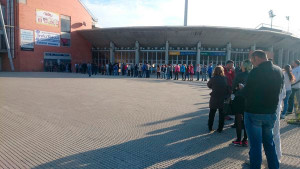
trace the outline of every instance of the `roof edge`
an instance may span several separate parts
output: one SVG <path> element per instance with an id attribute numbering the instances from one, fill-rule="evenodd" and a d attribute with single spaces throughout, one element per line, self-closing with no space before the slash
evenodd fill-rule
<path id="1" fill-rule="evenodd" d="M 85 9 L 92 18 L 94 22 L 98 22 L 98 20 L 87 7 L 82 1 L 83 0 L 78 0 L 80 3 Z"/>

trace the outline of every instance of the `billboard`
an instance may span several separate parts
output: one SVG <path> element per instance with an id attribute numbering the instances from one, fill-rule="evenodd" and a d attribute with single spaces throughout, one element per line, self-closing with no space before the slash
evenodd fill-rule
<path id="1" fill-rule="evenodd" d="M 33 33 L 34 34 L 32 30 L 30 30 L 20 29 L 20 34 L 21 38 L 20 42 L 21 50 L 29 51 L 33 51 L 34 49 L 34 37 Z"/>
<path id="2" fill-rule="evenodd" d="M 59 47 L 60 45 L 60 34 L 58 33 L 49 32 L 43 31 L 35 30 L 35 44 L 37 45 L 54 46 Z"/>
<path id="3" fill-rule="evenodd" d="M 42 10 L 38 9 L 36 9 L 36 23 L 50 26 L 58 27 L 59 25 L 59 14 L 55 13 Z"/>

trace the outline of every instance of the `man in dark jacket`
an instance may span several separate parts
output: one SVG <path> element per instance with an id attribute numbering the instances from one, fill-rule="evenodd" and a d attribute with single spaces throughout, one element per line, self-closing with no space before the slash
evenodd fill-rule
<path id="1" fill-rule="evenodd" d="M 239 88 L 243 88 L 240 93 L 246 98 L 245 117 L 245 124 L 246 130 L 248 134 L 250 143 L 250 150 L 249 154 L 250 158 L 250 169 L 257 169 L 261 168 L 262 158 L 262 142 L 263 144 L 268 163 L 268 167 L 271 169 L 279 169 L 279 161 L 276 154 L 275 146 L 273 138 L 273 132 L 274 124 L 276 120 L 276 111 L 279 99 L 279 95 L 282 89 L 283 85 L 283 74 L 281 70 L 278 66 L 273 65 L 272 61 L 268 61 L 267 56 L 265 52 L 261 50 L 256 50 L 251 56 L 251 62 L 255 67 L 250 73 L 248 77 L 246 85 L 244 88 L 241 84 Z"/>

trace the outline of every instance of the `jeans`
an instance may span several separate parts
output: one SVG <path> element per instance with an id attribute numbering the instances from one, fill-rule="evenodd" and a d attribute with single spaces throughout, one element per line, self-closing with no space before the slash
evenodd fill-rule
<path id="1" fill-rule="evenodd" d="M 188 81 L 189 79 L 189 73 L 186 73 L 185 76 L 185 81 L 187 77 Z"/>
<path id="2" fill-rule="evenodd" d="M 199 81 L 200 77 L 200 72 L 196 72 L 197 76 L 197 81 Z"/>
<path id="3" fill-rule="evenodd" d="M 286 112 L 287 112 L 288 106 L 289 105 L 288 102 L 290 96 L 292 92 L 291 90 L 287 90 L 286 92 L 286 96 L 284 100 L 284 107 L 281 115 L 284 116 L 285 116 Z"/>
<path id="4" fill-rule="evenodd" d="M 208 75 L 204 74 L 202 76 L 202 82 L 204 78 L 205 81 L 207 81 L 207 76 Z"/>
<path id="5" fill-rule="evenodd" d="M 299 89 L 296 89 L 292 88 L 292 92 L 288 101 L 288 112 L 292 112 L 294 107 L 295 96 L 297 93 Z"/>
<path id="6" fill-rule="evenodd" d="M 210 79 L 212 78 L 212 73 L 208 73 L 209 80 Z"/>
<path id="7" fill-rule="evenodd" d="M 261 168 L 262 158 L 262 144 L 263 144 L 268 163 L 268 165 L 269 169 L 279 169 L 279 161 L 277 155 L 273 137 L 273 132 L 274 124 L 276 120 L 276 113 L 272 114 L 254 114 L 245 112 L 244 117 L 244 121 L 250 144 L 250 150 L 249 154 L 250 158 L 250 168 L 253 169 L 259 169 Z"/>
<path id="8" fill-rule="evenodd" d="M 185 80 L 185 76 L 184 78 L 185 72 L 181 72 L 182 76 L 182 80 Z"/>

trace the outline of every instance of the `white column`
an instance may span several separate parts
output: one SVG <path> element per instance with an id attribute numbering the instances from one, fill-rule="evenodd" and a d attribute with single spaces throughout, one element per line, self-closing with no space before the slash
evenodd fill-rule
<path id="1" fill-rule="evenodd" d="M 139 47 L 140 49 L 139 44 L 139 43 L 140 42 L 136 41 L 135 46 L 135 64 L 139 64 L 139 59 L 140 57 L 139 52 Z"/>
<path id="2" fill-rule="evenodd" d="M 256 44 L 255 44 L 251 46 L 251 51 L 255 51 L 256 49 Z"/>
<path id="3" fill-rule="evenodd" d="M 279 51 L 278 59 L 278 63 L 279 67 L 283 67 L 283 49 L 282 47 Z"/>
<path id="4" fill-rule="evenodd" d="M 200 62 L 201 52 L 201 42 L 198 42 L 197 47 L 197 51 L 196 60 L 196 64 L 200 64 L 201 60 Z"/>
<path id="5" fill-rule="evenodd" d="M 231 46 L 232 48 L 231 43 L 228 43 L 227 46 L 227 52 L 226 61 L 230 60 L 231 58 Z"/>
<path id="6" fill-rule="evenodd" d="M 165 55 L 165 64 L 168 64 L 169 56 L 169 43 L 170 42 L 166 41 Z"/>
<path id="7" fill-rule="evenodd" d="M 115 53 L 114 55 L 115 46 L 113 42 L 110 42 L 110 61 L 113 65 L 115 61 Z"/>

